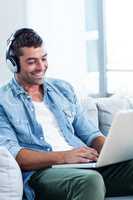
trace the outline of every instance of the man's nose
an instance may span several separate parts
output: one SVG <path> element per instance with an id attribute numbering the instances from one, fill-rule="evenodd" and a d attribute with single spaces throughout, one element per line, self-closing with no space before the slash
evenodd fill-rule
<path id="1" fill-rule="evenodd" d="M 37 68 L 40 69 L 44 68 L 44 62 L 42 60 L 38 60 L 37 64 Z"/>

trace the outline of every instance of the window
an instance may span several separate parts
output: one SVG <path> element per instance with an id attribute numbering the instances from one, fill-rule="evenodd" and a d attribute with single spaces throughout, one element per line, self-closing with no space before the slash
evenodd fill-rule
<path id="1" fill-rule="evenodd" d="M 105 11 L 104 9 L 105 15 L 106 30 L 107 52 L 107 89 L 108 93 L 122 92 L 126 94 L 130 94 L 133 93 L 132 85 L 133 81 L 133 28 L 132 24 L 133 14 L 132 10 L 133 6 L 133 1 L 131 0 L 122 0 L 124 1 L 118 0 L 105 0 Z"/>
<path id="2" fill-rule="evenodd" d="M 101 1 L 97 0 L 86 0 L 84 1 L 85 3 L 85 29 L 87 34 L 86 41 L 86 53 L 87 67 L 89 74 L 89 76 L 94 76 L 94 85 L 98 86 L 97 87 L 97 89 L 93 90 L 102 96 L 104 96 L 107 94 L 106 79 L 106 53 L 104 33 L 104 20 L 103 22 L 104 17 L 103 15 L 104 5 L 102 0 Z"/>
<path id="3" fill-rule="evenodd" d="M 98 1 L 96 0 L 85 0 L 84 3 L 84 21 L 85 19 L 84 29 L 85 49 L 86 63 L 88 79 L 89 79 L 88 84 L 91 84 L 91 93 L 99 93 L 99 63 L 98 48 L 99 42 L 98 17 Z M 87 85 L 87 82 L 86 83 Z"/>

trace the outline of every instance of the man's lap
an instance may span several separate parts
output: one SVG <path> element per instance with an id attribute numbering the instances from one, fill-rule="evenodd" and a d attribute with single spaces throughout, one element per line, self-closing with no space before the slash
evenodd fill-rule
<path id="1" fill-rule="evenodd" d="M 72 197 L 72 193 L 76 192 L 83 193 L 83 199 L 93 199 L 92 195 L 94 195 L 91 193 L 97 193 L 96 188 L 92 188 L 94 187 L 98 187 L 99 193 L 103 193 L 101 195 L 103 198 L 100 197 L 100 194 L 97 194 L 97 198 L 93 198 L 98 200 L 103 199 L 104 199 L 105 193 L 105 189 L 103 179 L 101 175 L 97 172 L 93 170 L 76 169 L 64 168 L 50 168 L 48 169 L 38 171 L 35 175 L 33 175 L 30 181 L 30 185 L 34 188 L 37 193 L 41 193 L 43 190 L 44 196 L 45 198 L 49 200 L 58 199 L 58 200 L 67 199 L 75 199 L 73 198 Z M 92 197 L 87 197 L 89 195 Z M 78 199 L 81 199 L 82 195 L 81 197 Z M 98 182 L 97 184 L 95 183 Z"/>
<path id="2" fill-rule="evenodd" d="M 42 191 L 42 186 L 44 192 L 46 196 L 51 194 L 56 196 L 58 193 L 58 199 L 60 196 L 60 199 L 65 199 L 64 195 L 68 194 L 69 191 L 71 191 L 71 184 L 77 184 L 77 187 L 82 187 L 80 186 L 83 184 L 78 185 L 78 183 L 82 180 L 87 176 L 88 181 L 89 179 L 91 184 L 91 177 L 95 176 L 96 175 L 101 174 L 104 180 L 105 185 L 106 189 L 106 196 L 116 196 L 129 195 L 133 195 L 133 160 L 129 161 L 128 161 L 108 166 L 99 168 L 95 170 L 87 169 L 81 169 L 59 168 L 52 168 L 41 170 L 40 170 L 33 175 L 30 182 L 33 187 L 35 188 L 38 192 L 40 187 Z M 88 185 L 87 190 L 90 187 L 89 182 L 88 183 Z"/>

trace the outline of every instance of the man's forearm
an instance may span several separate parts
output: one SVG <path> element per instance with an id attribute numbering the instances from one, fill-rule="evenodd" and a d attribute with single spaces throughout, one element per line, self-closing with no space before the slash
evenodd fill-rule
<path id="1" fill-rule="evenodd" d="M 54 164 L 59 164 L 64 163 L 64 156 L 63 152 L 44 152 L 34 151 L 26 149 L 21 149 L 16 158 L 17 161 L 19 165 L 22 170 L 34 170 L 43 168 L 47 167 L 46 168 Z"/>
<path id="2" fill-rule="evenodd" d="M 94 161 L 96 161 L 98 156 L 97 151 L 91 148 L 83 147 L 79 147 L 81 148 L 76 148 L 71 150 L 56 152 L 50 151 L 52 152 L 41 152 L 24 149 L 20 150 L 20 151 L 17 156 L 16 159 L 21 169 L 26 171 L 31 170 L 35 170 L 49 167 L 56 164 L 73 163 L 87 163 L 93 160 Z"/>
<path id="3" fill-rule="evenodd" d="M 99 154 L 101 150 L 105 141 L 105 136 L 100 136 L 96 138 L 92 141 L 91 146 L 92 148 L 96 149 Z"/>

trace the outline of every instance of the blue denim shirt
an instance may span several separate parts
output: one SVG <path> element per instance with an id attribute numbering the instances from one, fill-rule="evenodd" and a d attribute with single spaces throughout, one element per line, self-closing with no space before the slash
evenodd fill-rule
<path id="1" fill-rule="evenodd" d="M 42 128 L 36 119 L 34 106 L 31 98 L 25 90 L 17 82 L 14 77 L 9 83 L 5 85 L 0 88 L 0 145 L 5 146 L 9 150 L 11 154 L 15 157 L 22 148 L 26 148 L 31 149 L 37 151 L 52 151 L 52 147 L 45 140 Z M 49 109 L 53 112 L 58 122 L 60 128 L 66 140 L 70 145 L 74 147 L 89 146 L 93 139 L 102 134 L 100 132 L 91 122 L 85 117 L 81 107 L 78 102 L 71 85 L 66 82 L 61 80 L 51 79 L 45 79 L 43 89 L 44 87 L 44 102 L 48 105 Z M 23 172 L 24 188 L 25 193 L 28 200 L 34 199 L 34 194 L 28 184 L 29 177 L 35 172 L 29 172 Z"/>

